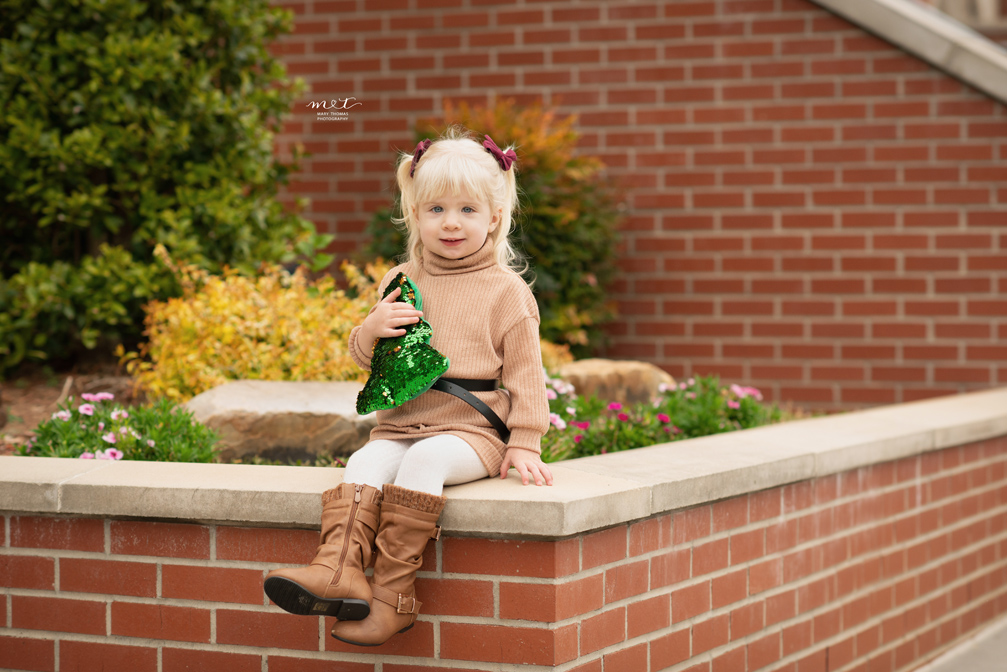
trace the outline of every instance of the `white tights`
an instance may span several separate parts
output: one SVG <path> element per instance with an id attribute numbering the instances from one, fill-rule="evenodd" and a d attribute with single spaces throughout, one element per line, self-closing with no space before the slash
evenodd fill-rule
<path id="1" fill-rule="evenodd" d="M 344 482 L 369 485 L 380 490 L 385 483 L 393 483 L 397 486 L 440 496 L 444 486 L 464 483 L 487 477 L 488 472 L 475 451 L 467 442 L 454 435 L 445 434 L 418 440 L 377 440 L 369 442 L 350 456 L 344 474 Z"/>

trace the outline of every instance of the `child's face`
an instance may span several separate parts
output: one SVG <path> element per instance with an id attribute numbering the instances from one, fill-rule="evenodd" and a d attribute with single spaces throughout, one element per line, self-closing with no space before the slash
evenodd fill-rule
<path id="1" fill-rule="evenodd" d="M 461 259 L 481 249 L 488 235 L 496 229 L 500 220 L 502 209 L 492 212 L 488 203 L 478 199 L 466 192 L 456 196 L 446 194 L 438 199 L 419 204 L 414 213 L 424 248 L 440 256 L 451 259 Z"/>

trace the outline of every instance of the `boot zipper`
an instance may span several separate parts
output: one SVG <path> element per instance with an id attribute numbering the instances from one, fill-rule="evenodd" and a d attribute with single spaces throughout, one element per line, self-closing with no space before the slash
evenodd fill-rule
<path id="1" fill-rule="evenodd" d="M 355 487 L 354 502 L 351 508 L 349 516 L 347 520 L 343 543 L 339 560 L 338 568 L 334 578 L 330 585 L 338 584 L 342 573 L 343 567 L 348 550 L 350 539 L 358 505 L 361 500 L 362 485 L 356 483 Z"/>

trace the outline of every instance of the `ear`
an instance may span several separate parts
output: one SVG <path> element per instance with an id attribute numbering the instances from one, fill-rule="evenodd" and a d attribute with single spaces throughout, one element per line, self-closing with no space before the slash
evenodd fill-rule
<path id="1" fill-rule="evenodd" d="M 502 208 L 500 206 L 494 214 L 491 220 L 488 230 L 489 233 L 493 233 L 498 227 L 501 221 L 502 217 Z"/>

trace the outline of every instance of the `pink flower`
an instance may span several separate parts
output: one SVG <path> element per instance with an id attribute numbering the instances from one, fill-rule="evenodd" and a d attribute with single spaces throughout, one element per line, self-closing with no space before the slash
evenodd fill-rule
<path id="1" fill-rule="evenodd" d="M 62 421 L 66 421 L 70 420 L 71 416 L 71 412 L 67 410 L 62 410 L 52 414 L 52 419 L 58 419 Z"/>
<path id="2" fill-rule="evenodd" d="M 590 426 L 590 422 L 588 421 L 584 421 L 582 422 L 572 422 L 573 425 L 581 429 L 585 430 L 589 428 Z"/>
<path id="3" fill-rule="evenodd" d="M 667 423 L 670 422 L 670 418 L 667 414 L 661 413 L 660 412 L 657 417 L 659 421 L 663 423 Z"/>
<path id="4" fill-rule="evenodd" d="M 608 410 L 615 411 L 623 410 L 622 409 L 623 407 L 621 403 L 617 402 L 613 402 L 608 405 Z"/>
<path id="5" fill-rule="evenodd" d="M 102 439 L 107 442 L 112 444 L 116 443 L 117 438 L 114 432 L 110 432 L 102 436 Z"/>
<path id="6" fill-rule="evenodd" d="M 85 415 L 92 416 L 95 410 L 94 406 L 90 404 L 84 404 L 79 406 L 77 410 L 81 413 Z"/>
<path id="7" fill-rule="evenodd" d="M 80 455 L 79 459 L 95 459 L 95 454 L 91 452 L 85 452 Z"/>
<path id="8" fill-rule="evenodd" d="M 81 395 L 81 398 L 86 401 L 93 402 L 100 402 L 106 400 L 110 400 L 114 399 L 114 395 L 105 391 L 100 393 L 94 394 L 85 393 Z"/>
<path id="9" fill-rule="evenodd" d="M 104 424 L 103 422 L 99 422 L 98 427 L 99 431 L 103 430 L 104 428 Z"/>
<path id="10" fill-rule="evenodd" d="M 155 445 L 155 441 L 153 440 L 148 440 L 147 443 L 149 447 L 154 447 Z"/>
<path id="11" fill-rule="evenodd" d="M 118 409 L 111 412 L 111 419 L 114 420 L 125 419 L 129 417 L 128 411 L 124 410 Z"/>
<path id="12" fill-rule="evenodd" d="M 567 424 L 559 415 L 554 413 L 550 413 L 550 423 L 558 429 L 562 431 L 566 429 Z"/>
<path id="13" fill-rule="evenodd" d="M 556 400 L 558 397 L 557 393 L 554 389 L 548 388 L 547 389 L 547 399 L 550 400 Z"/>
<path id="14" fill-rule="evenodd" d="M 114 448 L 110 448 L 105 451 L 105 459 L 121 460 L 123 456 L 122 452 Z"/>
<path id="15" fill-rule="evenodd" d="M 740 403 L 737 401 L 733 400 L 729 400 L 728 399 L 727 404 L 729 408 L 736 409 L 740 408 Z"/>
<path id="16" fill-rule="evenodd" d="M 627 414 L 623 413 L 619 413 L 617 417 L 620 421 L 625 422 L 629 420 L 629 416 Z"/>

